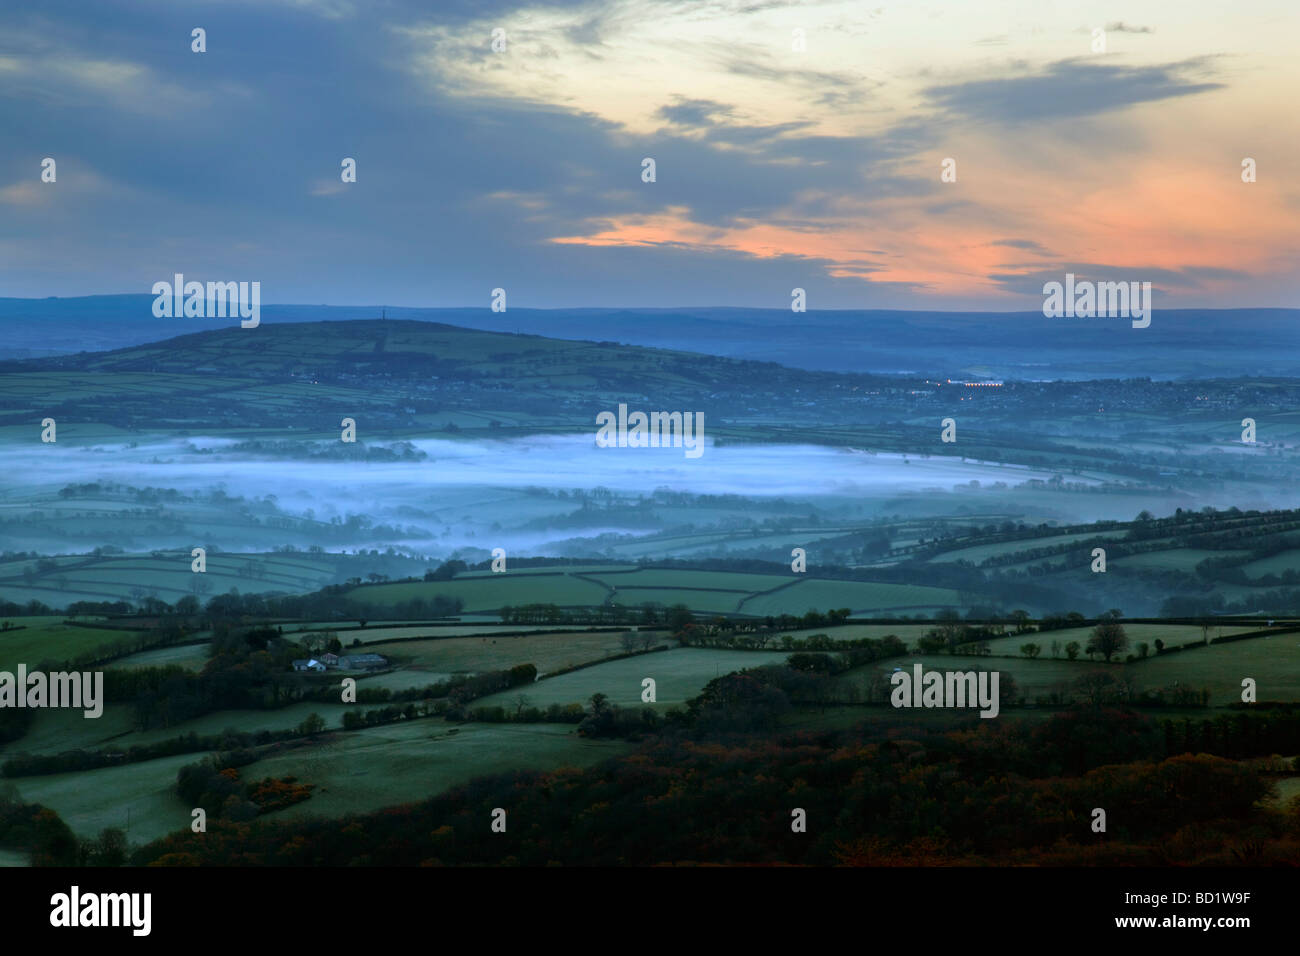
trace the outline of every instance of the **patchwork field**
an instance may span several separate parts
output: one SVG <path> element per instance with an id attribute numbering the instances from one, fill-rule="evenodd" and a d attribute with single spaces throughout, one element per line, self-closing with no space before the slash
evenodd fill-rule
<path id="1" fill-rule="evenodd" d="M 848 606 L 854 614 L 865 616 L 884 611 L 906 611 L 914 614 L 918 609 L 940 606 L 959 606 L 960 598 L 955 590 L 917 585 L 807 579 L 768 594 L 760 594 L 742 603 L 739 609 L 749 615 L 778 615 L 784 613 L 801 615 L 812 609 L 823 611 Z"/>
<path id="2" fill-rule="evenodd" d="M 205 755 L 196 753 L 163 758 L 147 762 L 93 770 L 18 779 L 14 781 L 23 800 L 42 804 L 54 810 L 78 836 L 91 837 L 107 827 L 127 829 L 131 843 L 143 843 L 190 825 L 192 808 L 185 806 L 175 792 L 176 774 L 182 766 L 202 760 Z"/>
<path id="3" fill-rule="evenodd" d="M 1099 537 L 1112 538 L 1123 538 L 1127 533 L 1126 528 L 1107 531 L 1091 531 L 1069 534 L 1048 535 L 1038 538 L 977 545 L 945 551 L 928 559 L 929 563 L 943 562 L 967 561 L 977 565 L 988 558 L 1017 553 L 1028 548 L 1056 546 Z"/>
<path id="4" fill-rule="evenodd" d="M 432 639 L 460 636 L 483 636 L 547 630 L 557 630 L 556 625 L 525 625 L 511 624 L 489 625 L 432 626 L 427 624 L 400 626 L 368 626 L 364 629 L 335 631 L 346 644 L 358 638 L 366 645 L 408 638 L 426 637 Z M 319 629 L 332 629 L 327 624 Z"/>
<path id="5" fill-rule="evenodd" d="M 129 669 L 177 665 L 193 671 L 201 670 L 209 658 L 209 643 L 165 647 L 144 651 L 114 660 L 107 667 Z"/>
<path id="6" fill-rule="evenodd" d="M 192 732 L 201 736 L 217 735 L 228 729 L 244 732 L 287 730 L 297 727 L 312 712 L 319 714 L 330 729 L 341 726 L 342 714 L 354 704 L 312 702 L 296 703 L 276 710 L 229 710 L 213 712 L 196 718 L 146 730 L 133 730 L 132 706 L 124 703 L 107 704 L 99 718 L 85 718 L 81 710 L 45 709 L 38 713 L 28 734 L 6 746 L 0 755 L 17 753 L 52 754 L 75 749 L 100 749 L 110 745 L 123 748 L 169 740 Z"/>
<path id="7" fill-rule="evenodd" d="M 621 592 L 626 589 L 668 589 L 734 591 L 742 593 L 752 593 L 788 584 L 797 579 L 794 575 L 773 575 L 709 571 L 662 569 L 638 569 L 629 573 L 590 572 L 585 576 L 593 578 Z"/>
<path id="8" fill-rule="evenodd" d="M 794 629 L 777 634 L 776 643 L 786 634 L 798 639 L 805 639 L 822 633 L 834 641 L 856 640 L 865 638 L 878 639 L 893 635 L 911 646 L 934 627 L 934 623 L 924 623 L 912 624 L 851 624 L 832 627 L 826 626 Z"/>
<path id="9" fill-rule="evenodd" d="M 1300 698 L 1300 634 L 1291 633 L 1251 639 L 1162 655 L 1128 665 L 1129 672 L 1141 685 L 1162 686 L 1177 682 L 1185 686 L 1210 688 L 1212 706 L 1221 706 L 1241 700 L 1243 678 L 1250 677 L 1257 681 L 1257 700 L 1294 701 Z"/>
<path id="10" fill-rule="evenodd" d="M 864 701 L 866 688 L 877 674 L 891 672 L 894 667 L 900 667 L 910 672 L 915 663 L 921 662 L 925 670 L 955 671 L 986 670 L 1008 673 L 1014 678 L 1020 694 L 1025 698 L 1048 694 L 1059 686 L 1098 668 L 1107 666 L 1086 661 L 1076 662 L 1037 659 L 1013 661 L 976 656 L 936 654 L 932 655 L 909 655 L 877 661 L 846 673 L 840 680 L 850 681 L 862 691 Z M 1118 677 L 1124 665 L 1113 664 L 1108 667 Z"/>
<path id="11" fill-rule="evenodd" d="M 1144 568 L 1159 570 L 1169 569 L 1192 572 L 1200 562 L 1211 558 L 1242 557 L 1248 556 L 1251 552 L 1242 550 L 1230 550 L 1214 551 L 1201 549 L 1179 548 L 1118 557 L 1108 563 L 1108 566 Z"/>
<path id="12" fill-rule="evenodd" d="M 480 699 L 472 706 L 495 706 L 512 707 L 519 692 L 526 694 L 531 706 L 545 707 L 551 704 L 586 703 L 594 693 L 605 693 L 612 704 L 631 707 L 641 706 L 642 680 L 648 676 L 656 681 L 656 703 L 661 706 L 681 703 L 697 695 L 707 682 L 718 676 L 748 667 L 784 662 L 787 655 L 779 652 L 747 651 L 730 651 L 696 648 L 679 648 L 599 664 L 569 673 L 539 680 L 530 686 L 513 689 Z"/>
<path id="13" fill-rule="evenodd" d="M 43 661 L 61 661 L 110 646 L 117 642 L 137 636 L 137 632 L 116 629 L 85 627 L 66 624 L 63 616 L 15 618 L 13 623 L 26 626 L 0 632 L 0 669 L 12 671 L 18 663 L 24 663 L 30 668 Z"/>
<path id="14" fill-rule="evenodd" d="M 463 611 L 470 613 L 498 610 L 502 607 L 539 603 L 551 603 L 563 606 L 601 606 L 609 591 L 597 583 L 567 574 L 531 574 L 514 577 L 508 571 L 501 574 L 473 577 L 459 577 L 449 581 L 382 584 L 358 588 L 349 593 L 358 600 L 381 606 L 390 606 L 417 598 L 428 600 L 438 597 L 459 598 L 464 602 Z"/>
<path id="15" fill-rule="evenodd" d="M 579 737 L 571 724 L 450 724 L 436 719 L 411 721 L 334 735 L 319 743 L 290 749 L 240 769 L 244 779 L 295 776 L 300 782 L 318 785 L 311 799 L 271 815 L 276 819 L 343 815 L 426 798 L 481 775 L 527 769 L 542 770 L 586 766 L 627 751 L 631 745 L 621 741 L 594 741 Z"/>
<path id="16" fill-rule="evenodd" d="M 543 673 L 625 652 L 621 642 L 622 631 L 614 632 L 577 632 L 533 635 L 522 637 L 495 637 L 487 636 L 368 644 L 366 650 L 386 656 L 396 665 L 436 672 L 459 673 L 498 670 L 532 662 Z M 665 633 L 655 632 L 655 643 L 670 641 Z"/>
<path id="17" fill-rule="evenodd" d="M 55 565 L 40 567 L 36 561 L 22 559 L 0 562 L 0 599 L 23 603 L 35 599 L 60 608 L 73 601 L 139 600 L 142 596 L 154 596 L 173 604 L 178 599 L 194 593 L 202 599 L 237 588 L 241 593 L 279 591 L 294 593 L 312 591 L 337 580 L 339 566 L 333 557 L 310 558 L 300 554 L 246 554 L 215 552 L 206 555 L 206 572 L 200 576 L 192 571 L 190 551 L 177 551 L 158 558 L 147 555 L 68 556 L 46 559 Z"/>
<path id="18" fill-rule="evenodd" d="M 1018 655 L 1022 645 L 1033 643 L 1041 647 L 1040 657 L 1051 657 L 1050 646 L 1054 641 L 1063 646 L 1072 641 L 1080 643 L 1080 659 L 1087 659 L 1083 651 L 1092 635 L 1092 627 L 1078 627 L 994 638 L 988 641 L 992 654 Z M 1201 628 L 1197 625 L 1132 623 L 1122 622 L 1128 641 L 1128 649 L 1120 658 L 1130 653 L 1137 655 L 1137 644 L 1148 643 L 1150 655 L 1155 655 L 1155 640 L 1162 640 L 1168 646 L 1178 646 L 1203 639 Z M 1209 633 L 1210 638 L 1233 635 L 1259 629 L 1255 626 L 1211 626 Z"/>

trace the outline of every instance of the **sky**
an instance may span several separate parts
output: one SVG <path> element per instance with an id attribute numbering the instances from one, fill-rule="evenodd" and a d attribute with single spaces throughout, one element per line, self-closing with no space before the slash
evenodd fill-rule
<path id="1" fill-rule="evenodd" d="M 508 308 L 731 306 L 785 309 L 801 287 L 809 309 L 1041 309 L 1043 283 L 1064 277 L 1153 282 L 1157 308 L 1298 306 L 1300 154 L 1294 99 L 1300 84 L 1300 5 L 1291 0 L 1220 3 L 1174 0 L 883 3 L 756 0 L 498 2 L 490 0 L 49 1 L 0 8 L 0 296 L 31 297 L 149 292 L 159 280 L 260 281 L 262 303 L 490 307 L 493 288 L 505 288 Z M 356 160 L 356 183 L 340 180 L 343 159 Z M 56 160 L 56 182 L 41 181 L 44 158 Z M 206 52 L 193 52 L 192 29 L 206 30 Z M 1254 159 L 1256 182 L 1242 182 L 1244 159 Z M 643 159 L 654 159 L 655 182 L 643 182 Z"/>

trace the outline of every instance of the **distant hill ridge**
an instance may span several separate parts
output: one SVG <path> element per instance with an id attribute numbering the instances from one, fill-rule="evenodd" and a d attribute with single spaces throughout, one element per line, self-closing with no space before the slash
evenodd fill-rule
<path id="1" fill-rule="evenodd" d="M 707 307 L 672 309 L 607 308 L 535 309 L 514 307 L 496 314 L 485 305 L 474 308 L 415 308 L 384 306 L 262 305 L 262 326 L 325 320 L 374 320 L 386 311 L 390 318 L 495 332 L 524 332 L 560 339 L 606 341 L 765 361 L 812 370 L 921 373 L 933 376 L 1047 378 L 1205 377 L 1295 374 L 1289 358 L 1300 344 L 1300 310 L 1284 308 L 1220 310 L 1163 310 L 1157 293 L 1152 327 L 1134 331 L 1124 319 L 1046 319 L 1040 311 L 962 312 L 879 310 L 815 310 L 797 314 L 785 309 Z M 206 330 L 225 320 L 153 318 L 149 294 L 37 299 L 0 298 L 0 358 L 111 350 L 170 337 L 191 322 Z"/>

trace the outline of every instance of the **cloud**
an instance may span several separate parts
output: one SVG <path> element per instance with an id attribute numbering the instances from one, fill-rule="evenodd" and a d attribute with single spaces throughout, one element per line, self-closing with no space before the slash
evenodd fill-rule
<path id="1" fill-rule="evenodd" d="M 1136 26 L 1128 25 L 1121 21 L 1116 21 L 1106 25 L 1104 29 L 1108 32 L 1130 33 L 1137 34 L 1149 34 L 1155 32 L 1153 28 L 1142 26 Z"/>
<path id="2" fill-rule="evenodd" d="M 1108 282 L 1152 282 L 1153 293 L 1166 294 L 1174 290 L 1194 291 L 1202 289 L 1206 280 L 1245 280 L 1251 277 L 1244 271 L 1212 266 L 1191 265 L 1177 269 L 1157 268 L 1107 263 L 1062 263 L 1054 268 L 1046 268 L 1040 263 L 1014 265 L 1010 268 L 1022 268 L 1028 271 L 989 274 L 989 278 L 1010 291 L 1022 294 L 1041 295 L 1044 282 L 1063 282 L 1065 273 L 1072 273 L 1077 281 Z"/>
<path id="3" fill-rule="evenodd" d="M 38 185 L 35 181 L 29 180 L 12 184 L 0 190 L 0 202 L 15 205 L 32 205 L 40 202 L 49 196 L 48 192 L 43 192 L 42 185 L 53 185 L 45 184 Z"/>
<path id="4" fill-rule="evenodd" d="M 656 114 L 669 122 L 677 125 L 699 127 L 713 124 L 718 116 L 731 116 L 734 111 L 733 107 L 715 101 L 703 99 L 688 99 L 679 96 L 675 104 L 662 106 Z"/>
<path id="5" fill-rule="evenodd" d="M 931 105 L 947 114 L 953 121 L 974 120 L 989 121 L 1012 126 L 1056 121 L 1117 111 L 1141 103 L 1188 96 L 1224 88 L 1224 83 L 1186 80 L 1183 74 L 1209 71 L 1209 58 L 1198 58 L 1174 64 L 1137 67 L 1105 64 L 1077 59 L 1058 61 L 1044 69 L 1017 76 L 991 78 L 931 86 L 923 91 Z"/>
<path id="6" fill-rule="evenodd" d="M 999 239 L 989 243 L 994 246 L 1002 246 L 1014 248 L 1032 252 L 1041 255 L 1050 255 L 1051 253 L 1036 241 L 1028 239 Z"/>

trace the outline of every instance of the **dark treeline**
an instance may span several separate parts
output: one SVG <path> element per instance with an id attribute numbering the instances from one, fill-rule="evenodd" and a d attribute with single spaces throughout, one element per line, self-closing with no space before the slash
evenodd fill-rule
<path id="1" fill-rule="evenodd" d="M 1281 754 L 1295 754 L 1300 736 L 1300 705 L 1286 704 L 1274 708 L 1236 712 L 1194 721 L 1190 718 L 1161 720 L 1160 725 L 1165 739 L 1165 752 L 1171 755 L 1181 753 L 1207 753 L 1233 759 L 1240 759 Z M 1294 770 L 1300 771 L 1300 757 L 1296 757 Z"/>
<path id="2" fill-rule="evenodd" d="M 641 865 L 676 862 L 908 865 L 971 863 L 1071 865 L 1172 864 L 1256 865 L 1300 861 L 1300 817 L 1261 806 L 1273 786 L 1255 770 L 1208 754 L 1167 756 L 1161 730 L 1139 715 L 1103 709 L 1072 710 L 1039 723 L 972 720 L 960 729 L 937 732 L 919 725 L 861 726 L 850 731 L 798 734 L 783 739 L 727 731 L 726 712 L 759 702 L 735 683 L 698 706 L 690 728 L 657 734 L 632 753 L 583 770 L 506 773 L 479 779 L 422 803 L 336 820 L 226 824 L 211 828 L 201 842 L 182 832 L 141 848 L 132 857 L 134 864 L 369 865 Z M 1092 810 L 1113 807 L 1104 836 L 1091 831 Z M 509 808 L 507 832 L 494 834 L 488 825 L 497 807 Z M 795 810 L 806 814 L 807 832 L 792 831 Z"/>

